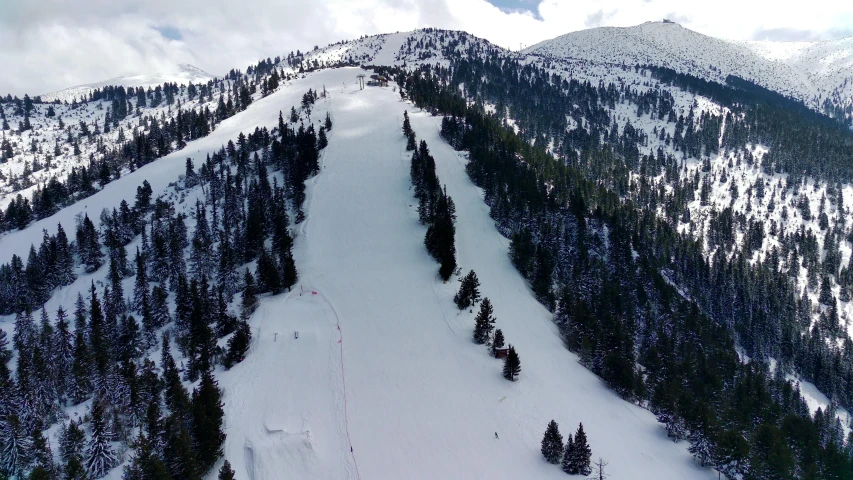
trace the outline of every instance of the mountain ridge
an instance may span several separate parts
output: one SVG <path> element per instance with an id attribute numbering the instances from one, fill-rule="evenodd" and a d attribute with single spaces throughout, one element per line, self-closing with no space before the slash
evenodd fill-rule
<path id="1" fill-rule="evenodd" d="M 108 86 L 143 87 L 152 87 L 166 83 L 186 84 L 191 83 L 204 83 L 216 77 L 193 65 L 184 63 L 176 65 L 172 71 L 149 74 L 141 74 L 115 77 L 107 80 L 74 86 L 53 92 L 41 95 L 42 100 L 47 102 L 58 101 L 66 101 L 70 102 L 86 96 L 94 90 Z"/>

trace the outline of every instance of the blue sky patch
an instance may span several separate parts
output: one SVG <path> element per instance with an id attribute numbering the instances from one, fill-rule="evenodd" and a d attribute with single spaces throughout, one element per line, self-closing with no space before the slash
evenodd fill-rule
<path id="1" fill-rule="evenodd" d="M 158 26 L 152 27 L 156 30 L 164 37 L 171 40 L 181 40 L 183 37 L 179 29 L 175 27 L 167 25 L 162 26 Z"/>
<path id="2" fill-rule="evenodd" d="M 506 12 L 528 12 L 534 15 L 537 19 L 541 19 L 538 13 L 538 8 L 539 0 L 486 0 L 491 4 Z"/>

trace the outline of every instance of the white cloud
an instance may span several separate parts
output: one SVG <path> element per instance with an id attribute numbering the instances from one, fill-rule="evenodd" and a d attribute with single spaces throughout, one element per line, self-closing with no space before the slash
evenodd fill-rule
<path id="1" fill-rule="evenodd" d="M 627 26 L 667 17 L 699 32 L 717 37 L 736 39 L 815 40 L 853 34 L 853 4 L 827 0 L 813 0 L 806 4 L 786 6 L 770 0 L 719 0 L 715 2 L 685 2 L 681 0 L 602 0 L 595 2 L 572 0 L 542 0 L 537 3 L 518 3 L 536 11 L 499 9 L 485 0 L 317 0 L 313 1 L 211 0 L 130 0 L 119 2 L 104 0 L 40 0 L 5 0 L 0 3 L 0 92 L 37 94 L 121 75 L 162 71 L 178 63 L 191 63 L 214 74 L 223 74 L 231 68 L 242 68 L 256 60 L 363 35 L 425 27 L 460 29 L 513 49 L 577 30 L 597 26 Z"/>

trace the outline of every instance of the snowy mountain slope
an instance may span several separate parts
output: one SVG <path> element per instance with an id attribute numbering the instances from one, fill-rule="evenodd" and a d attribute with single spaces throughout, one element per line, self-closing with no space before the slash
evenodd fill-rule
<path id="1" fill-rule="evenodd" d="M 46 102 L 58 101 L 63 102 L 70 102 L 88 97 L 90 92 L 108 86 L 143 87 L 152 87 L 166 83 L 187 84 L 191 83 L 202 84 L 214 79 L 214 76 L 190 64 L 179 64 L 171 71 L 149 74 L 143 74 L 128 76 L 122 76 L 98 82 L 76 86 L 54 92 L 41 95 L 42 100 Z"/>
<path id="2" fill-rule="evenodd" d="M 795 70 L 803 73 L 812 83 L 818 92 L 820 101 L 827 100 L 833 104 L 848 107 L 853 101 L 853 36 L 841 39 L 816 42 L 777 42 L 761 41 L 739 42 L 744 46 L 754 51 L 768 60 L 783 62 Z"/>
<path id="3" fill-rule="evenodd" d="M 777 42 L 758 42 L 730 41 L 706 36 L 670 22 L 649 22 L 633 27 L 603 27 L 570 33 L 526 48 L 522 53 L 543 59 L 571 63 L 584 62 L 617 65 L 651 65 L 664 67 L 724 84 L 727 75 L 735 75 L 787 96 L 799 99 L 813 108 L 821 108 L 824 99 L 843 86 L 850 76 L 850 64 L 853 53 L 853 40 L 849 38 L 830 42 L 789 44 Z M 850 102 L 849 90 L 843 91 L 837 102 Z"/>
<path id="4" fill-rule="evenodd" d="M 361 92 L 351 84 L 330 90 L 329 109 L 334 113 L 335 131 L 323 159 L 323 172 L 310 183 L 308 219 L 302 226 L 295 251 L 302 284 L 290 294 L 266 300 L 251 320 L 255 341 L 248 360 L 220 376 L 225 393 L 228 434 L 224 452 L 240 478 L 259 480 L 290 476 L 310 478 L 566 478 L 558 468 L 543 462 L 538 447 L 546 423 L 554 417 L 567 433 L 583 421 L 595 456 L 606 458 L 616 478 L 712 478 L 714 474 L 696 467 L 683 445 L 670 442 L 652 414 L 619 399 L 565 349 L 548 312 L 535 300 L 507 258 L 507 241 L 496 231 L 480 192 L 468 179 L 462 158 L 439 139 L 437 118 L 421 114 L 411 114 L 413 127 L 431 146 L 440 176 L 457 205 L 459 266 L 480 272 L 483 294 L 494 301 L 498 327 L 505 331 L 509 342 L 517 347 L 522 360 L 521 380 L 513 384 L 500 377 L 501 362 L 490 357 L 485 348 L 472 344 L 473 314 L 456 310 L 451 300 L 458 283 L 436 281 L 436 266 L 423 248 L 424 227 L 419 224 L 410 186 L 408 156 L 400 129 L 403 110 L 413 108 L 388 89 L 369 88 Z M 355 68 L 319 72 L 308 78 L 317 84 L 340 85 L 359 72 Z M 346 384 L 345 404 L 338 400 Z"/>

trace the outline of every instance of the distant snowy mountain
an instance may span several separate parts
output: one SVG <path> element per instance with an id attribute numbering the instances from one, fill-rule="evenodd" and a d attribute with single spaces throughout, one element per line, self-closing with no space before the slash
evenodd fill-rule
<path id="1" fill-rule="evenodd" d="M 122 76 L 99 82 L 81 85 L 46 94 L 41 96 L 42 100 L 50 102 L 57 100 L 70 102 L 75 99 L 80 99 L 96 89 L 102 88 L 106 86 L 145 87 L 160 85 L 167 83 L 187 84 L 192 83 L 205 83 L 216 77 L 190 64 L 179 64 L 175 71 L 144 75 Z"/>
<path id="2" fill-rule="evenodd" d="M 622 66 L 645 65 L 663 67 L 711 81 L 724 84 L 728 75 L 737 76 L 784 95 L 801 101 L 811 108 L 836 117 L 853 118 L 853 37 L 821 42 L 730 41 L 701 34 L 671 22 L 648 22 L 634 27 L 604 27 L 574 32 L 542 42 L 523 50 L 524 62 L 550 66 L 571 76 L 590 78 L 623 76 Z M 308 67 L 346 62 L 381 66 L 448 65 L 450 57 L 496 53 L 505 57 L 517 57 L 515 53 L 464 32 L 428 29 L 375 35 L 337 43 L 302 54 L 292 64 Z"/>
<path id="3" fill-rule="evenodd" d="M 649 65 L 669 68 L 684 73 L 723 83 L 728 75 L 735 75 L 787 96 L 797 98 L 813 108 L 821 108 L 826 99 L 839 106 L 849 106 L 853 92 L 853 38 L 814 43 L 804 42 L 768 42 L 732 41 L 710 37 L 669 22 L 649 22 L 628 28 L 604 27 L 574 32 L 532 46 L 522 51 L 529 55 L 554 61 L 625 65 Z"/>
<path id="4" fill-rule="evenodd" d="M 301 58 L 301 64 L 307 67 L 314 66 L 315 63 L 328 65 L 343 62 L 354 62 L 358 64 L 384 66 L 413 66 L 426 64 L 447 66 L 450 57 L 465 56 L 481 56 L 491 53 L 511 54 L 511 52 L 463 31 L 440 30 L 427 28 L 412 31 L 368 36 L 350 41 L 340 42 L 309 52 L 304 52 Z"/>

